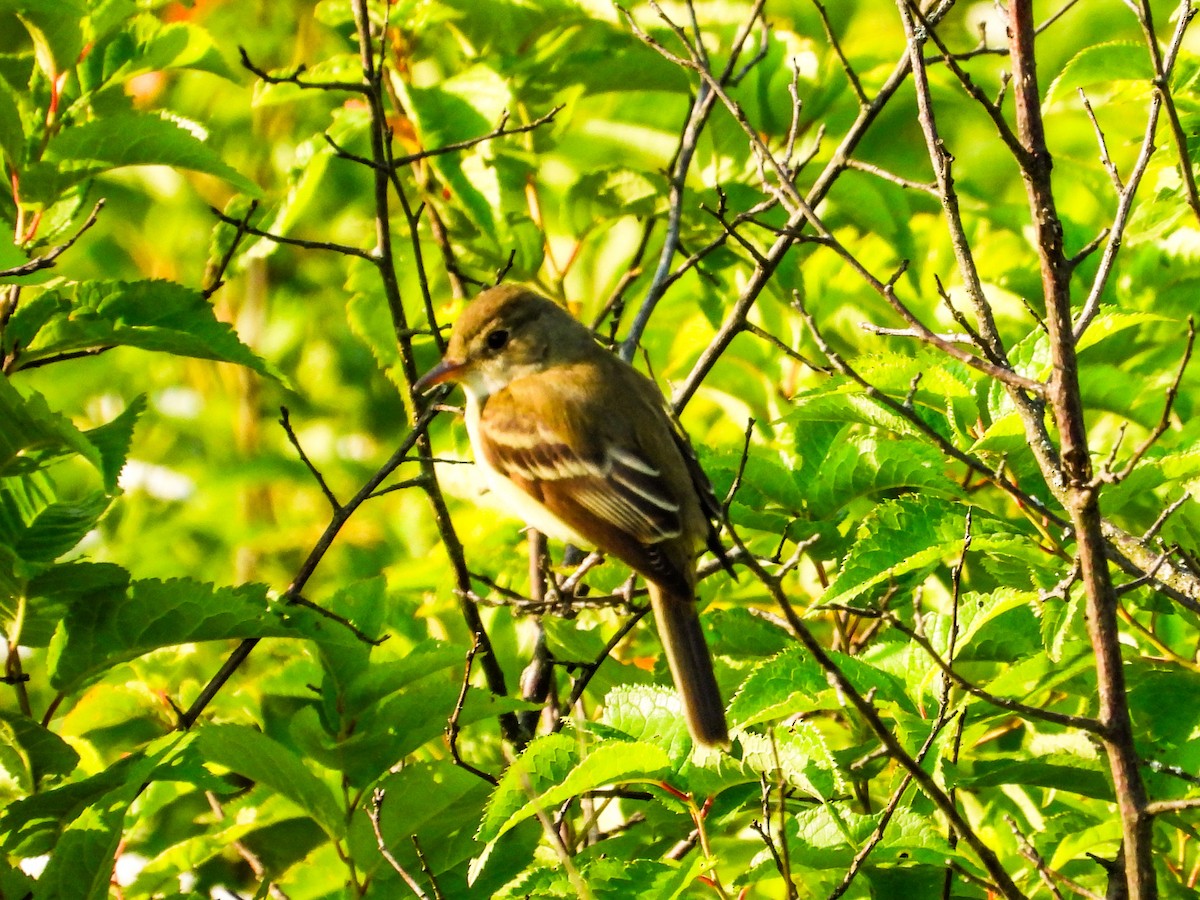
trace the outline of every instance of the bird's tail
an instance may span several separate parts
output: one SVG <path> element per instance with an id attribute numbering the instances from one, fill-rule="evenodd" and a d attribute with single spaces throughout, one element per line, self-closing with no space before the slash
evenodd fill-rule
<path id="1" fill-rule="evenodd" d="M 714 674 L 711 658 L 700 624 L 694 596 L 673 592 L 653 582 L 648 582 L 649 593 L 660 637 L 674 682 L 682 700 L 690 732 L 695 742 L 711 747 L 728 748 L 729 739 L 723 704 Z"/>

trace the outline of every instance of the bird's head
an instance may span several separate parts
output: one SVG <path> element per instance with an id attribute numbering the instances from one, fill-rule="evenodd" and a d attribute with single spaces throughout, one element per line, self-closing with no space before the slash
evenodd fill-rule
<path id="1" fill-rule="evenodd" d="M 590 332 L 564 309 L 526 287 L 518 285 L 502 285 L 483 292 L 465 308 L 455 323 L 442 361 L 422 377 L 415 386 L 419 392 L 448 381 L 459 383 L 479 401 L 518 378 L 539 372 L 564 360 L 577 359 L 582 352 L 595 346 Z"/>

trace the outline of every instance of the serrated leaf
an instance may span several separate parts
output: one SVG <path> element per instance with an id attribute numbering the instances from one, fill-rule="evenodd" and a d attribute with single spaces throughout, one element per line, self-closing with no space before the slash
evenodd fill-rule
<path id="1" fill-rule="evenodd" d="M 31 169 L 22 182 L 23 191 L 28 188 L 33 197 L 45 202 L 61 193 L 66 187 L 101 173 L 128 166 L 161 165 L 201 172 L 221 178 L 239 190 L 252 196 L 261 196 L 259 187 L 225 162 L 220 155 L 187 127 L 169 118 L 153 114 L 129 112 L 111 115 L 63 130 L 49 142 L 44 157 L 45 165 Z"/>
<path id="2" fill-rule="evenodd" d="M 96 447 L 101 457 L 105 491 L 110 494 L 116 493 L 118 479 L 126 461 L 132 440 L 133 431 L 140 416 L 146 407 L 146 395 L 136 396 L 119 415 L 103 425 L 85 432 L 85 436 L 92 445 Z"/>
<path id="3" fill-rule="evenodd" d="M 79 762 L 79 755 L 65 740 L 30 718 L 12 713 L 0 713 L 0 718 L 11 730 L 11 734 L 28 759 L 34 784 L 38 784 L 46 775 L 64 775 L 70 773 Z"/>
<path id="4" fill-rule="evenodd" d="M 705 861 L 702 854 L 689 854 L 684 862 L 672 863 L 654 859 L 626 859 L 598 858 L 585 861 L 580 870 L 580 875 L 593 891 L 595 897 L 643 897 L 658 900 L 674 900 L 701 874 Z M 576 897 L 575 888 L 568 884 L 566 897 Z"/>
<path id="5" fill-rule="evenodd" d="M 273 739 L 250 727 L 237 725 L 209 725 L 196 730 L 198 750 L 204 759 L 222 766 L 272 790 L 294 802 L 317 822 L 331 839 L 338 840 L 345 835 L 345 817 L 336 798 L 329 788 L 308 769 L 297 755 Z"/>
<path id="6" fill-rule="evenodd" d="M 1145 325 L 1175 321 L 1167 316 L 1146 312 L 1128 312 L 1106 311 L 1099 314 L 1094 318 L 1077 343 L 1077 352 L 1082 352 L 1111 338 L 1130 328 L 1140 328 Z"/>
<path id="7" fill-rule="evenodd" d="M 47 661 L 52 686 L 61 690 L 70 690 L 99 675 L 116 664 L 158 648 L 196 641 L 277 636 L 298 636 L 302 633 L 284 617 L 302 615 L 302 609 L 268 604 L 265 586 L 252 584 L 221 588 L 188 579 L 134 581 L 126 591 L 99 590 L 72 604 L 51 643 Z"/>
<path id="8" fill-rule="evenodd" d="M 669 748 L 672 758 L 680 758 L 690 750 L 691 740 L 685 724 L 682 702 L 675 691 L 658 685 L 621 685 L 610 690 L 604 701 L 605 713 L 604 722 L 622 733 L 639 740 L 651 741 Z"/>
<path id="9" fill-rule="evenodd" d="M 0 479 L 32 471 L 42 460 L 71 452 L 78 453 L 102 471 L 103 463 L 99 452 L 67 418 L 52 410 L 41 395 L 31 391 L 25 398 L 13 388 L 6 376 L 0 374 L 0 420 L 6 424 L 0 431 Z"/>
<path id="10" fill-rule="evenodd" d="M 778 771 L 787 783 L 804 791 L 811 796 L 824 800 L 832 799 L 835 793 L 846 789 L 845 781 L 840 773 L 836 760 L 820 730 L 810 721 L 802 720 L 794 723 L 786 729 L 777 729 L 772 736 L 746 733 L 739 737 L 743 750 L 743 760 L 757 771 L 773 777 Z"/>
<path id="11" fill-rule="evenodd" d="M 132 282 L 96 281 L 74 285 L 74 296 L 55 292 L 59 302 L 55 313 L 41 327 L 20 358 L 20 366 L 69 352 L 117 345 L 240 364 L 265 375 L 277 377 L 275 370 L 243 344 L 232 327 L 216 318 L 212 306 L 201 293 L 170 281 L 153 280 Z"/>
<path id="12" fill-rule="evenodd" d="M 825 519 L 857 497 L 900 488 L 906 488 L 944 496 L 956 496 L 961 492 L 945 474 L 946 460 L 940 451 L 926 443 L 910 439 L 881 440 L 871 436 L 852 436 L 835 446 L 820 467 L 811 489 L 809 512 L 819 518 Z"/>
<path id="13" fill-rule="evenodd" d="M 516 819 L 535 797 L 548 790 L 561 781 L 579 761 L 579 748 L 576 739 L 564 734 L 553 734 L 540 737 L 531 742 L 506 771 L 489 800 L 476 838 L 491 845 L 502 833 L 506 825 Z M 473 863 L 481 868 L 486 853 Z"/>
<path id="14" fill-rule="evenodd" d="M 743 683 L 729 704 L 728 715 L 732 724 L 742 727 L 821 707 L 823 695 L 832 692 L 824 673 L 814 659 L 801 648 L 793 647 L 758 664 Z"/>
<path id="15" fill-rule="evenodd" d="M 986 594 L 965 593 L 960 600 L 959 633 L 955 640 L 955 646 L 960 653 L 970 647 L 985 627 L 995 619 L 1007 612 L 1034 603 L 1038 597 L 1036 593 L 1015 588 L 1001 588 Z M 947 647 L 941 645 L 938 649 L 944 651 Z"/>
<path id="16" fill-rule="evenodd" d="M 868 395 L 843 389 L 830 390 L 810 393 L 795 399 L 799 407 L 781 420 L 793 428 L 797 434 L 803 434 L 810 423 L 815 422 L 855 423 L 878 428 L 894 434 L 924 439 L 923 433 L 912 423 L 890 410 Z"/>
<path id="17" fill-rule="evenodd" d="M 1086 47 L 1069 60 L 1058 75 L 1051 83 L 1046 95 L 1046 104 L 1050 105 L 1064 100 L 1077 89 L 1099 84 L 1111 86 L 1114 82 L 1127 81 L 1145 81 L 1147 91 L 1150 90 L 1153 72 L 1145 45 L 1130 41 L 1114 41 Z"/>
<path id="18" fill-rule="evenodd" d="M 19 537 L 14 548 L 20 558 L 33 563 L 50 563 L 74 548 L 85 535 L 94 528 L 98 520 L 108 508 L 110 498 L 101 492 L 96 492 L 78 501 L 72 502 L 54 502 L 42 509 Z"/>
<path id="19" fill-rule="evenodd" d="M 849 865 L 855 854 L 870 840 L 880 821 L 881 813 L 866 815 L 857 812 L 847 802 L 826 804 L 798 812 L 789 823 L 789 842 L 793 864 L 820 869 L 841 869 Z M 944 836 L 923 817 L 909 809 L 901 808 L 892 815 L 882 840 L 871 854 L 876 864 L 896 862 L 944 865 L 948 858 L 961 858 L 949 845 Z"/>
<path id="20" fill-rule="evenodd" d="M 597 746 L 584 758 L 558 778 L 548 777 L 551 771 L 560 772 L 559 768 L 568 758 L 556 748 L 539 748 L 539 757 L 551 750 L 555 751 L 549 768 L 543 766 L 537 771 L 520 769 L 511 780 L 509 774 L 520 764 L 524 754 L 509 770 L 497 788 L 478 836 L 490 846 L 513 827 L 545 810 L 552 809 L 568 799 L 603 786 L 659 780 L 672 770 L 667 752 L 657 745 L 640 742 L 613 741 Z"/>
<path id="21" fill-rule="evenodd" d="M 875 586 L 891 582 L 899 576 L 935 566 L 961 552 L 966 509 L 956 504 L 926 497 L 911 497 L 879 504 L 861 524 L 854 545 L 848 553 L 844 565 L 821 599 L 822 604 L 845 604 L 865 594 Z M 1011 544 L 1012 536 L 999 531 L 1004 526 L 976 509 L 973 521 L 972 553 L 1004 549 Z"/>

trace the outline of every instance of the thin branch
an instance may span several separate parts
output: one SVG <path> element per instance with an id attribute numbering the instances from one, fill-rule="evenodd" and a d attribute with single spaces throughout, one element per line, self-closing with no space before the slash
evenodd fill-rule
<path id="1" fill-rule="evenodd" d="M 371 807 L 367 811 L 379 851 L 385 860 L 401 877 L 407 885 L 420 900 L 429 900 L 428 896 L 413 876 L 405 869 L 391 852 L 388 847 L 382 832 L 380 821 L 382 808 L 386 793 L 384 789 L 378 787 L 373 790 Z"/>
<path id="2" fill-rule="evenodd" d="M 302 564 L 285 593 L 285 597 L 300 594 L 335 539 L 350 518 L 378 487 L 405 459 L 412 448 L 419 443 L 435 413 L 433 409 L 425 411 L 389 459 L 369 478 L 352 498 L 343 505 L 333 510 L 330 521 Z M 190 728 L 249 655 L 261 639 L 249 638 L 240 643 L 178 721 L 177 728 L 182 731 Z"/>
<path id="3" fill-rule="evenodd" d="M 1043 881 L 1056 900 L 1064 900 L 1062 893 L 1058 889 L 1055 880 L 1056 873 L 1049 869 L 1044 859 L 1034 846 L 1021 830 L 1015 819 L 1010 815 L 1005 815 L 1004 820 L 1009 826 L 1017 840 L 1021 853 L 1034 865 Z M 1099 896 L 1093 894 L 1096 900 L 1100 900 Z"/>
<path id="4" fill-rule="evenodd" d="M 428 150 L 424 150 L 411 154 L 393 158 L 390 163 L 393 170 L 409 165 L 415 162 L 447 154 L 466 150 L 495 139 L 529 132 L 553 121 L 559 112 L 564 108 L 566 104 L 559 104 L 543 115 L 523 125 L 508 128 L 509 111 L 504 110 L 496 126 L 488 133 Z"/>
<path id="5" fill-rule="evenodd" d="M 224 276 L 240 244 L 247 232 L 246 230 L 250 220 L 258 208 L 258 200 L 252 200 L 248 207 L 244 216 L 237 226 L 228 247 L 221 258 L 206 276 L 208 286 L 203 289 L 202 294 L 207 300 L 219 289 L 224 285 Z"/>
<path id="6" fill-rule="evenodd" d="M 348 82 L 334 81 L 322 82 L 305 80 L 299 77 L 307 70 L 307 66 L 303 64 L 299 66 L 289 75 L 279 76 L 270 74 L 252 62 L 247 51 L 243 46 L 238 46 L 241 64 L 249 71 L 267 84 L 292 84 L 303 89 L 329 91 L 343 91 L 364 94 L 368 92 L 368 85 L 360 82 Z"/>
<path id="7" fill-rule="evenodd" d="M 285 432 L 289 441 L 297 452 L 301 460 L 315 480 L 335 513 L 343 507 L 331 490 L 323 475 L 315 466 L 304 450 L 291 424 L 290 413 L 286 406 L 280 406 L 281 417 L 279 421 Z"/>
<path id="8" fill-rule="evenodd" d="M 233 218 L 214 208 L 210 207 L 212 214 L 221 221 L 239 228 L 246 234 L 264 238 L 279 244 L 299 247 L 304 249 L 327 250 L 343 255 L 355 257 L 377 263 L 376 257 L 371 253 L 356 247 L 332 242 L 308 240 L 290 237 L 265 231 L 246 224 L 240 219 Z"/>
<path id="9" fill-rule="evenodd" d="M 1124 190 L 1124 186 L 1118 170 L 1111 158 L 1108 150 L 1106 138 L 1094 112 L 1093 108 L 1082 87 L 1079 87 L 1078 92 L 1087 116 L 1093 127 L 1099 148 L 1101 163 L 1107 172 L 1119 196 Z"/>
<path id="10" fill-rule="evenodd" d="M 844 73 L 849 81 L 859 101 L 860 107 L 868 105 L 869 101 L 857 74 L 847 58 L 834 32 L 824 5 L 818 0 L 812 0 L 814 6 L 820 16 L 827 40 L 838 58 Z"/>
<path id="11" fill-rule="evenodd" d="M 777 578 L 769 573 L 751 556 L 747 555 L 743 562 L 766 589 L 784 616 L 792 632 L 824 672 L 831 685 L 858 713 L 895 761 L 908 773 L 974 852 L 993 881 L 999 893 L 1010 900 L 1025 900 L 1024 895 L 1015 884 L 995 853 L 975 831 L 940 785 L 904 747 L 881 717 L 871 700 L 857 689 L 796 612 Z M 732 531 L 735 542 L 741 540 Z"/>
<path id="12" fill-rule="evenodd" d="M 1182 177 L 1185 197 L 1196 219 L 1200 223 L 1200 201 L 1193 167 L 1188 150 L 1187 137 L 1179 116 L 1170 87 L 1169 80 L 1175 57 L 1175 50 L 1170 51 L 1169 57 L 1165 60 L 1160 50 L 1155 32 L 1152 11 L 1149 0 L 1139 0 L 1137 17 L 1142 27 L 1155 73 L 1153 85 L 1162 102 L 1179 158 L 1179 170 Z M 1179 21 L 1185 29 L 1197 12 L 1189 0 L 1181 0 L 1178 15 Z"/>
<path id="13" fill-rule="evenodd" d="M 470 686 L 470 676 L 474 659 L 482 644 L 482 637 L 476 633 L 466 656 L 463 676 L 458 697 L 451 715 L 448 720 L 445 733 L 451 756 L 456 765 L 473 774 L 492 785 L 498 785 L 499 781 L 495 777 L 467 762 L 461 757 L 457 743 L 460 730 L 459 721 Z"/>
<path id="14" fill-rule="evenodd" d="M 1117 483 L 1129 477 L 1145 455 L 1166 431 L 1170 424 L 1171 416 L 1183 377 L 1193 352 L 1196 332 L 1193 317 L 1189 316 L 1187 322 L 1188 331 L 1185 349 L 1173 381 L 1166 393 L 1163 412 L 1156 427 L 1136 449 L 1122 469 L 1118 472 L 1102 471 L 1093 482 L 1093 487 L 1097 487 L 1102 483 Z"/>
<path id="15" fill-rule="evenodd" d="M 852 159 L 847 161 L 847 167 L 870 174 L 897 185 L 903 188 L 917 191 L 935 196 L 939 196 L 937 185 L 929 182 L 920 182 L 900 176 L 874 164 L 858 160 Z"/>
<path id="16" fill-rule="evenodd" d="M 1087 298 L 1073 326 L 1074 340 L 1078 341 L 1099 311 L 1101 299 L 1113 269 L 1117 253 L 1121 246 L 1135 196 L 1152 156 L 1156 150 L 1155 135 L 1163 101 L 1163 92 L 1155 91 L 1151 101 L 1140 152 L 1123 190 L 1119 194 L 1117 208 L 1104 251 Z M 1189 14 L 1179 16 L 1163 62 L 1163 75 L 1168 79 L 1187 29 L 1195 13 L 1186 0 L 1184 7 Z"/>
<path id="17" fill-rule="evenodd" d="M 939 668 L 950 680 L 968 693 L 989 704 L 1018 714 L 1025 718 L 1033 719 L 1067 727 L 1079 729 L 1091 734 L 1103 734 L 1101 722 L 1088 717 L 1054 712 L 995 695 L 979 687 L 966 679 L 941 657 L 933 647 L 928 638 L 906 625 L 892 614 L 884 614 L 888 623 L 922 648 Z"/>
<path id="18" fill-rule="evenodd" d="M 1152 801 L 1146 805 L 1146 815 L 1155 816 L 1196 809 L 1200 809 L 1200 797 L 1192 797 L 1174 800 Z"/>
<path id="19" fill-rule="evenodd" d="M 0 277 L 8 278 L 26 276 L 42 270 L 54 267 L 58 258 L 75 244 L 85 232 L 89 230 L 96 222 L 100 213 L 104 207 L 106 200 L 102 198 L 98 200 L 91 212 L 72 237 L 62 244 L 55 246 L 45 253 L 32 259 L 16 267 L 0 270 Z M 1 328 L 6 323 L 0 323 Z"/>

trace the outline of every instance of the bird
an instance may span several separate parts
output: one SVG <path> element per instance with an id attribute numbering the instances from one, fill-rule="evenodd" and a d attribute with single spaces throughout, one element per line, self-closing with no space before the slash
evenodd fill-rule
<path id="1" fill-rule="evenodd" d="M 729 566 L 712 522 L 720 507 L 687 439 L 668 412 L 664 397 L 652 380 L 599 344 L 590 330 L 563 308 L 525 285 L 504 284 L 485 290 L 468 303 L 454 323 L 442 360 L 414 384 L 422 394 L 447 381 L 459 384 L 466 394 L 465 421 L 474 457 L 490 491 L 519 518 L 550 537 L 597 550 L 624 563 L 645 580 L 661 644 L 694 742 L 708 747 L 729 748 L 729 736 L 724 707 L 698 616 L 696 554 L 702 540 Z"/>

